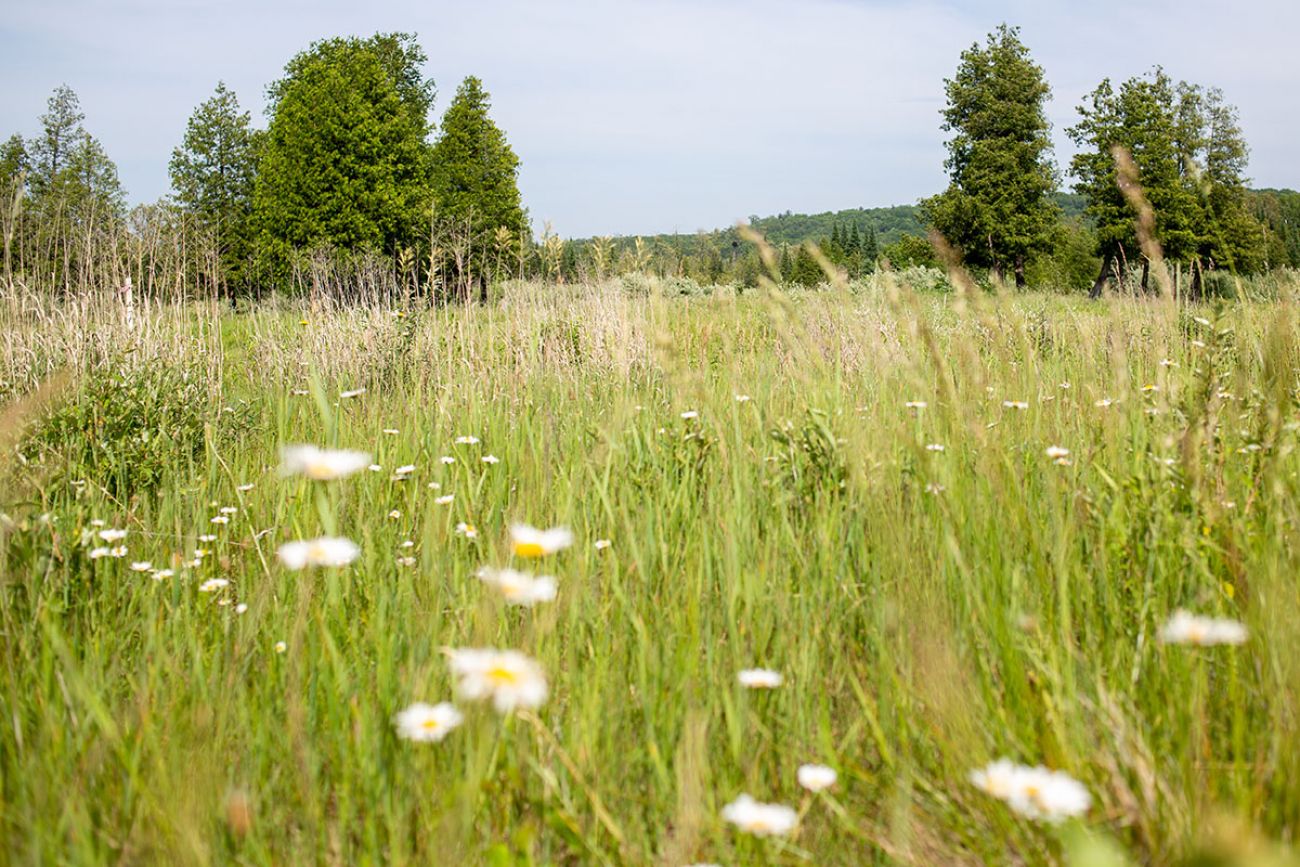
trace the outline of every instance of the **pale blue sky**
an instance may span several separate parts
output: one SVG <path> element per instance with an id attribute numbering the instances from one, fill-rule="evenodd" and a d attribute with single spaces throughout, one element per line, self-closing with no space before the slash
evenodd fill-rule
<path id="1" fill-rule="evenodd" d="M 80 95 L 89 128 L 116 161 L 132 202 L 152 200 L 168 192 L 167 162 L 191 112 L 223 78 L 262 127 L 263 90 L 291 56 L 320 37 L 394 30 L 415 31 L 430 58 L 427 72 L 437 83 L 439 115 L 464 75 L 482 77 L 493 98 L 493 114 L 522 160 L 521 189 L 538 231 L 547 220 L 563 235 L 684 231 L 727 225 L 748 215 L 910 203 L 943 187 L 942 79 L 954 71 L 960 51 L 1004 20 L 1016 25 L 1053 87 L 1058 162 L 1069 162 L 1063 129 L 1074 121 L 1074 106 L 1106 75 L 1120 80 L 1162 63 L 1174 77 L 1220 87 L 1238 108 L 1253 153 L 1249 172 L 1257 186 L 1300 186 L 1300 55 L 1294 45 L 1300 24 L 1298 0 L 1242 0 L 1232 4 L 1202 0 L 1092 0 L 1088 2 L 869 2 L 865 0 L 699 0 L 412 2 L 210 2 L 206 0 L 50 0 L 14 5 L 0 14 L 0 136 L 33 134 L 52 88 L 65 81 Z"/>

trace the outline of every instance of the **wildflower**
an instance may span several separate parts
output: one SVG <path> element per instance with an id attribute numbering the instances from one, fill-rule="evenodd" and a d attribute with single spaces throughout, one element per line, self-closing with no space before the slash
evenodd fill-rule
<path id="1" fill-rule="evenodd" d="M 371 472 L 382 472 L 382 466 L 376 463 L 372 463 L 366 468 Z"/>
<path id="2" fill-rule="evenodd" d="M 230 583 L 227 579 L 221 578 L 212 578 L 202 583 L 198 588 L 200 592 L 207 593 L 211 593 L 224 588 Z"/>
<path id="3" fill-rule="evenodd" d="M 1166 358 L 1160 360 L 1159 365 L 1162 367 L 1178 367 L 1177 363 L 1170 359 Z"/>
<path id="4" fill-rule="evenodd" d="M 469 539 L 473 539 L 477 538 L 478 534 L 476 527 L 471 524 L 460 522 L 455 526 L 455 533 Z"/>
<path id="5" fill-rule="evenodd" d="M 147 561 L 138 561 L 130 563 L 130 570 L 137 572 L 148 572 L 152 570 L 152 564 Z"/>
<path id="6" fill-rule="evenodd" d="M 438 482 L 429 482 L 427 486 L 429 490 L 440 490 L 442 485 Z"/>
<path id="7" fill-rule="evenodd" d="M 470 435 L 463 435 L 456 438 L 455 443 L 459 445 L 472 445 L 479 444 L 480 441 L 478 437 Z"/>
<path id="8" fill-rule="evenodd" d="M 943 493 L 946 489 L 944 485 L 935 482 L 931 482 L 926 485 L 926 492 L 935 495 Z"/>
<path id="9" fill-rule="evenodd" d="M 594 544 L 594 548 L 597 550 L 603 550 L 611 547 L 612 543 L 610 539 L 598 539 Z"/>
<path id="10" fill-rule="evenodd" d="M 833 786 L 837 780 L 838 776 L 835 770 L 826 766 L 814 764 L 806 764 L 799 767 L 797 771 L 797 778 L 799 785 L 811 792 L 818 792 Z"/>
<path id="11" fill-rule="evenodd" d="M 499 463 L 499 458 L 491 454 L 487 454 L 489 455 L 482 456 L 480 460 L 486 464 L 495 464 Z"/>
<path id="12" fill-rule="evenodd" d="M 278 549 L 278 557 L 286 568 L 297 571 L 307 567 L 323 566 L 328 567 L 342 567 L 354 561 L 360 555 L 360 549 L 356 544 L 346 538 L 322 537 L 314 540 L 289 542 Z"/>
<path id="13" fill-rule="evenodd" d="M 237 507 L 231 506 L 223 507 L 219 510 L 221 514 L 228 515 L 234 515 L 239 511 Z"/>
<path id="14" fill-rule="evenodd" d="M 778 672 L 766 669 L 746 669 L 738 672 L 738 681 L 744 687 L 752 689 L 773 689 L 779 687 L 783 681 L 783 676 Z"/>
<path id="15" fill-rule="evenodd" d="M 1114 399 L 1108 397 L 1097 400 L 1094 404 L 1095 407 L 1102 408 L 1110 407 L 1114 403 Z"/>
<path id="16" fill-rule="evenodd" d="M 400 510 L 394 509 L 387 514 L 390 519 L 400 519 L 401 515 Z"/>
<path id="17" fill-rule="evenodd" d="M 750 396 L 746 394 L 735 394 L 734 397 L 736 402 L 740 403 L 747 402 L 751 400 Z"/>
<path id="18" fill-rule="evenodd" d="M 792 831 L 797 821 L 797 815 L 794 809 L 784 805 L 757 802 L 747 794 L 741 794 L 732 802 L 724 807 L 721 814 L 724 821 L 734 824 L 741 830 L 757 836 L 786 836 Z"/>
<path id="19" fill-rule="evenodd" d="M 309 391 L 305 389 L 293 389 L 291 393 L 294 396 L 305 396 L 309 395 Z M 306 324 L 305 319 L 302 324 Z"/>
<path id="20" fill-rule="evenodd" d="M 1207 327 L 1211 325 L 1211 322 L 1207 319 L 1203 317 L 1198 316 L 1193 319 L 1196 323 Z"/>
<path id="21" fill-rule="evenodd" d="M 447 494 L 436 498 L 434 501 L 436 505 L 447 505 L 451 504 L 454 498 L 454 494 Z"/>
<path id="22" fill-rule="evenodd" d="M 970 779 L 972 783 L 987 793 L 1004 801 L 1016 812 L 1028 818 L 1055 823 L 1087 813 L 1092 799 L 1086 788 L 1079 782 L 1063 772 L 1049 770 L 1040 766 L 1032 768 L 1014 764 L 1003 758 L 971 773 Z"/>
<path id="23" fill-rule="evenodd" d="M 210 523 L 217 525 L 222 525 L 229 524 L 231 519 L 228 515 L 218 515 L 210 518 Z"/>
<path id="24" fill-rule="evenodd" d="M 414 547 L 415 543 L 411 540 L 406 540 L 401 543 L 399 547 L 405 549 L 409 549 Z"/>
<path id="25" fill-rule="evenodd" d="M 153 572 L 150 576 L 156 581 L 162 581 L 174 577 L 174 570 L 168 568 L 164 568 Z"/>
<path id="26" fill-rule="evenodd" d="M 1158 385 L 1154 384 L 1148 384 L 1143 386 L 1141 390 L 1148 393 L 1156 392 L 1160 390 Z"/>
<path id="27" fill-rule="evenodd" d="M 573 534 L 568 528 L 562 527 L 540 530 L 525 524 L 515 524 L 510 527 L 510 532 L 514 553 L 518 556 L 526 558 L 539 558 L 556 552 L 570 546 L 573 541 Z"/>
<path id="28" fill-rule="evenodd" d="M 245 603 L 240 603 L 235 606 L 235 612 L 238 614 L 244 614 L 248 609 L 248 605 Z"/>
<path id="29" fill-rule="evenodd" d="M 274 645 L 274 651 L 278 654 L 284 654 L 287 650 L 287 645 L 285 641 L 281 640 L 282 641 L 277 641 Z"/>
<path id="30" fill-rule="evenodd" d="M 388 428 L 383 429 L 383 433 L 387 435 L 394 436 L 398 435 L 400 432 L 398 429 Z"/>
<path id="31" fill-rule="evenodd" d="M 443 702 L 433 706 L 422 703 L 414 703 L 394 716 L 394 721 L 399 737 L 408 740 L 420 742 L 439 742 L 452 730 L 463 722 L 463 715 L 449 702 Z"/>
<path id="32" fill-rule="evenodd" d="M 366 467 L 370 460 L 370 456 L 364 452 L 348 450 L 327 450 L 308 445 L 285 446 L 281 451 L 281 472 L 285 475 L 301 475 L 309 479 L 319 481 L 341 479 Z"/>
<path id="33" fill-rule="evenodd" d="M 1173 644 L 1189 644 L 1199 646 L 1209 646 L 1223 644 L 1242 644 L 1247 638 L 1246 626 L 1236 620 L 1196 616 L 1185 610 L 1179 609 L 1160 630 L 1159 637 L 1162 642 Z"/>
<path id="34" fill-rule="evenodd" d="M 546 700 L 548 693 L 546 678 L 539 665 L 528 656 L 513 650 L 477 649 L 449 649 L 448 653 L 451 670 L 457 681 L 457 691 L 465 699 L 475 701 L 491 699 L 496 710 L 501 713 L 507 713 L 517 708 L 537 708 Z"/>
<path id="35" fill-rule="evenodd" d="M 909 409 L 920 410 L 927 408 L 928 404 L 926 401 L 918 400 L 914 400 L 905 402 L 905 407 Z"/>
<path id="36" fill-rule="evenodd" d="M 1194 339 L 1189 342 L 1194 347 L 1200 349 L 1204 349 L 1207 345 L 1205 342 L 1198 339 Z"/>
<path id="37" fill-rule="evenodd" d="M 697 419 L 699 415 L 698 411 L 689 410 L 681 413 L 680 416 L 682 419 L 687 420 Z"/>
<path id="38" fill-rule="evenodd" d="M 206 549 L 200 548 L 195 548 L 193 552 L 193 557 L 197 560 L 201 560 L 210 552 Z"/>
<path id="39" fill-rule="evenodd" d="M 1029 403 L 1022 401 L 1015 401 L 1007 400 L 1002 403 L 1004 408 L 1019 410 L 1027 410 L 1029 407 Z"/>
<path id="40" fill-rule="evenodd" d="M 362 395 L 366 392 L 366 387 L 361 387 L 355 389 L 344 391 L 339 394 L 341 399 L 348 399 Z"/>
<path id="41" fill-rule="evenodd" d="M 440 458 L 440 462 L 445 465 L 451 465 L 456 463 L 456 457 L 445 455 Z"/>
<path id="42" fill-rule="evenodd" d="M 412 464 L 408 464 L 399 467 L 394 470 L 394 476 L 405 476 L 415 472 L 416 466 Z"/>
<path id="43" fill-rule="evenodd" d="M 126 556 L 128 552 L 127 546 L 118 546 L 110 549 L 108 554 L 112 557 L 121 559 Z"/>
<path id="44" fill-rule="evenodd" d="M 98 536 L 102 541 L 109 542 L 115 542 L 124 539 L 127 535 L 128 531 L 123 529 L 106 529 L 99 532 Z"/>
<path id="45" fill-rule="evenodd" d="M 1046 448 L 1045 452 L 1046 456 L 1054 460 L 1061 460 L 1067 458 L 1070 453 L 1069 449 L 1059 446 L 1054 445 Z"/>
<path id="46" fill-rule="evenodd" d="M 237 492 L 248 492 L 254 489 L 255 484 L 251 483 L 247 483 L 241 485 L 237 487 Z"/>
<path id="47" fill-rule="evenodd" d="M 926 445 L 926 450 L 928 451 L 941 453 L 945 451 L 945 446 L 941 444 L 934 443 Z"/>
<path id="48" fill-rule="evenodd" d="M 1072 388 L 1071 382 L 1061 382 L 1058 387 L 1063 390 L 1068 390 Z"/>
<path id="49" fill-rule="evenodd" d="M 91 560 L 99 559 L 110 555 L 110 549 L 107 547 L 96 547 L 90 551 L 89 556 Z"/>
<path id="50" fill-rule="evenodd" d="M 415 557 L 411 556 L 404 556 L 397 559 L 398 564 L 405 567 L 414 567 L 417 561 Z"/>
<path id="51" fill-rule="evenodd" d="M 93 527 L 99 528 L 105 526 L 105 521 L 101 519 L 93 519 L 88 523 Z M 82 485 L 86 484 L 83 480 L 79 483 Z"/>
<path id="52" fill-rule="evenodd" d="M 530 607 L 536 603 L 554 600 L 556 594 L 556 583 L 554 577 L 542 576 L 534 578 L 531 574 L 511 569 L 493 569 L 485 567 L 478 571 L 477 576 L 481 581 L 494 586 L 501 592 L 506 601 L 512 604 Z"/>

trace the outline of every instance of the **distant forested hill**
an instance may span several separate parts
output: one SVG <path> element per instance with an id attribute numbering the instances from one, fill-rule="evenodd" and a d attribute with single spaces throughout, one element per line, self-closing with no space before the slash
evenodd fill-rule
<path id="1" fill-rule="evenodd" d="M 778 215 L 762 217 L 755 215 L 748 217 L 748 224 L 761 233 L 775 246 L 786 244 L 794 245 L 809 241 L 818 242 L 831 236 L 837 224 L 846 231 L 855 226 L 863 233 L 869 228 L 874 229 L 878 244 L 882 246 L 893 243 L 905 235 L 924 236 L 925 228 L 919 220 L 917 205 L 898 205 L 892 207 L 848 209 L 811 214 L 801 214 L 788 211 Z M 667 245 L 685 251 L 693 250 L 700 233 L 644 236 L 647 243 Z M 1085 203 L 1084 197 L 1070 193 L 1057 193 L 1055 199 L 1066 217 L 1082 216 Z M 734 228 L 722 228 L 703 233 L 717 240 L 734 238 Z"/>

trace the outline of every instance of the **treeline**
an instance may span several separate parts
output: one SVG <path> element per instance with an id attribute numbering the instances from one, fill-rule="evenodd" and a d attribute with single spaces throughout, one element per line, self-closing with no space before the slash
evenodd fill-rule
<path id="1" fill-rule="evenodd" d="M 427 58 L 413 36 L 401 33 L 320 41 L 288 61 L 282 78 L 268 86 L 267 129 L 256 129 L 234 93 L 219 82 L 212 97 L 197 107 L 169 164 L 173 193 L 160 202 L 127 210 L 115 166 L 85 127 L 76 95 L 67 86 L 57 89 L 34 137 L 11 136 L 0 153 L 6 280 L 70 290 L 132 277 L 144 291 L 214 291 L 231 296 L 274 289 L 307 290 L 363 278 L 431 294 L 467 296 L 482 291 L 494 275 L 520 273 L 535 252 L 517 186 L 518 159 L 489 115 L 489 97 L 478 78 L 467 78 L 459 87 L 436 132 L 430 120 L 436 88 L 421 72 Z"/>
<path id="2" fill-rule="evenodd" d="M 319 41 L 289 60 L 280 79 L 267 86 L 267 128 L 259 129 L 223 83 L 193 113 L 170 161 L 171 196 L 128 210 L 115 165 L 85 125 L 77 97 L 67 86 L 56 89 L 33 137 L 11 136 L 0 148 L 0 216 L 6 281 L 67 291 L 132 281 L 154 294 L 217 293 L 230 297 L 267 291 L 418 294 L 437 299 L 486 297 L 490 282 L 512 276 L 570 281 L 637 272 L 751 286 L 769 271 L 755 246 L 736 228 L 691 234 L 565 240 L 547 228 L 535 239 L 517 187 L 519 160 L 489 114 L 489 95 L 476 77 L 462 81 L 437 127 L 431 121 L 436 89 L 421 73 L 426 57 L 413 35 L 397 33 Z M 1068 165 L 1074 190 L 1063 194 L 1044 110 L 1051 89 L 1014 28 L 1004 26 L 962 54 L 955 77 L 945 82 L 948 189 L 913 206 L 749 218 L 749 226 L 774 246 L 782 282 L 812 286 L 825 281 L 828 267 L 850 281 L 884 267 L 938 266 L 936 248 L 982 278 L 1057 289 L 1149 288 L 1152 271 L 1195 296 L 1215 289 L 1216 276 L 1300 265 L 1300 195 L 1286 190 L 1248 191 L 1244 175 L 1248 152 L 1235 110 L 1218 90 L 1172 80 L 1160 69 L 1115 85 L 1105 79 L 1086 99 L 1068 133 L 1081 150 Z"/>
<path id="3" fill-rule="evenodd" d="M 1183 284 L 1193 298 L 1205 294 L 1207 273 L 1252 274 L 1284 263 L 1285 239 L 1257 216 L 1247 189 L 1245 171 L 1249 152 L 1234 108 L 1217 89 L 1172 79 L 1158 66 L 1149 73 L 1117 84 L 1104 79 L 1077 110 L 1080 120 L 1066 131 L 1079 150 L 1070 163 L 1074 191 L 1086 199 L 1087 228 L 1098 265 L 1091 292 L 1098 296 L 1107 284 L 1148 291 L 1153 267 L 1162 283 L 1170 265 L 1174 292 Z M 1005 25 L 963 53 L 955 76 L 945 82 L 947 105 L 943 113 L 950 181 L 947 191 L 921 202 L 924 219 L 971 266 L 987 270 L 1000 279 L 1012 274 L 1017 286 L 1027 285 L 1032 262 L 1058 256 L 1069 230 L 1051 195 L 1059 184 L 1044 106 L 1051 92 L 1042 68 L 1032 60 L 1016 29 Z"/>

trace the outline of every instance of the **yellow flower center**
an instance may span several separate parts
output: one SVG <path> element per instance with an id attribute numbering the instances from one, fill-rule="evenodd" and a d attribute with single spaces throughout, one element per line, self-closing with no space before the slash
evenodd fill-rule
<path id="1" fill-rule="evenodd" d="M 514 553 L 518 556 L 525 558 L 539 558 L 544 556 L 546 552 L 542 545 L 538 542 L 534 541 L 518 541 L 514 543 Z"/>
<path id="2" fill-rule="evenodd" d="M 497 685 L 515 685 L 518 681 L 518 674 L 512 670 L 501 665 L 494 665 L 485 673 L 488 680 Z"/>
<path id="3" fill-rule="evenodd" d="M 430 718 L 423 721 L 420 726 L 424 729 L 431 731 L 439 728 L 440 724 L 436 719 Z"/>

